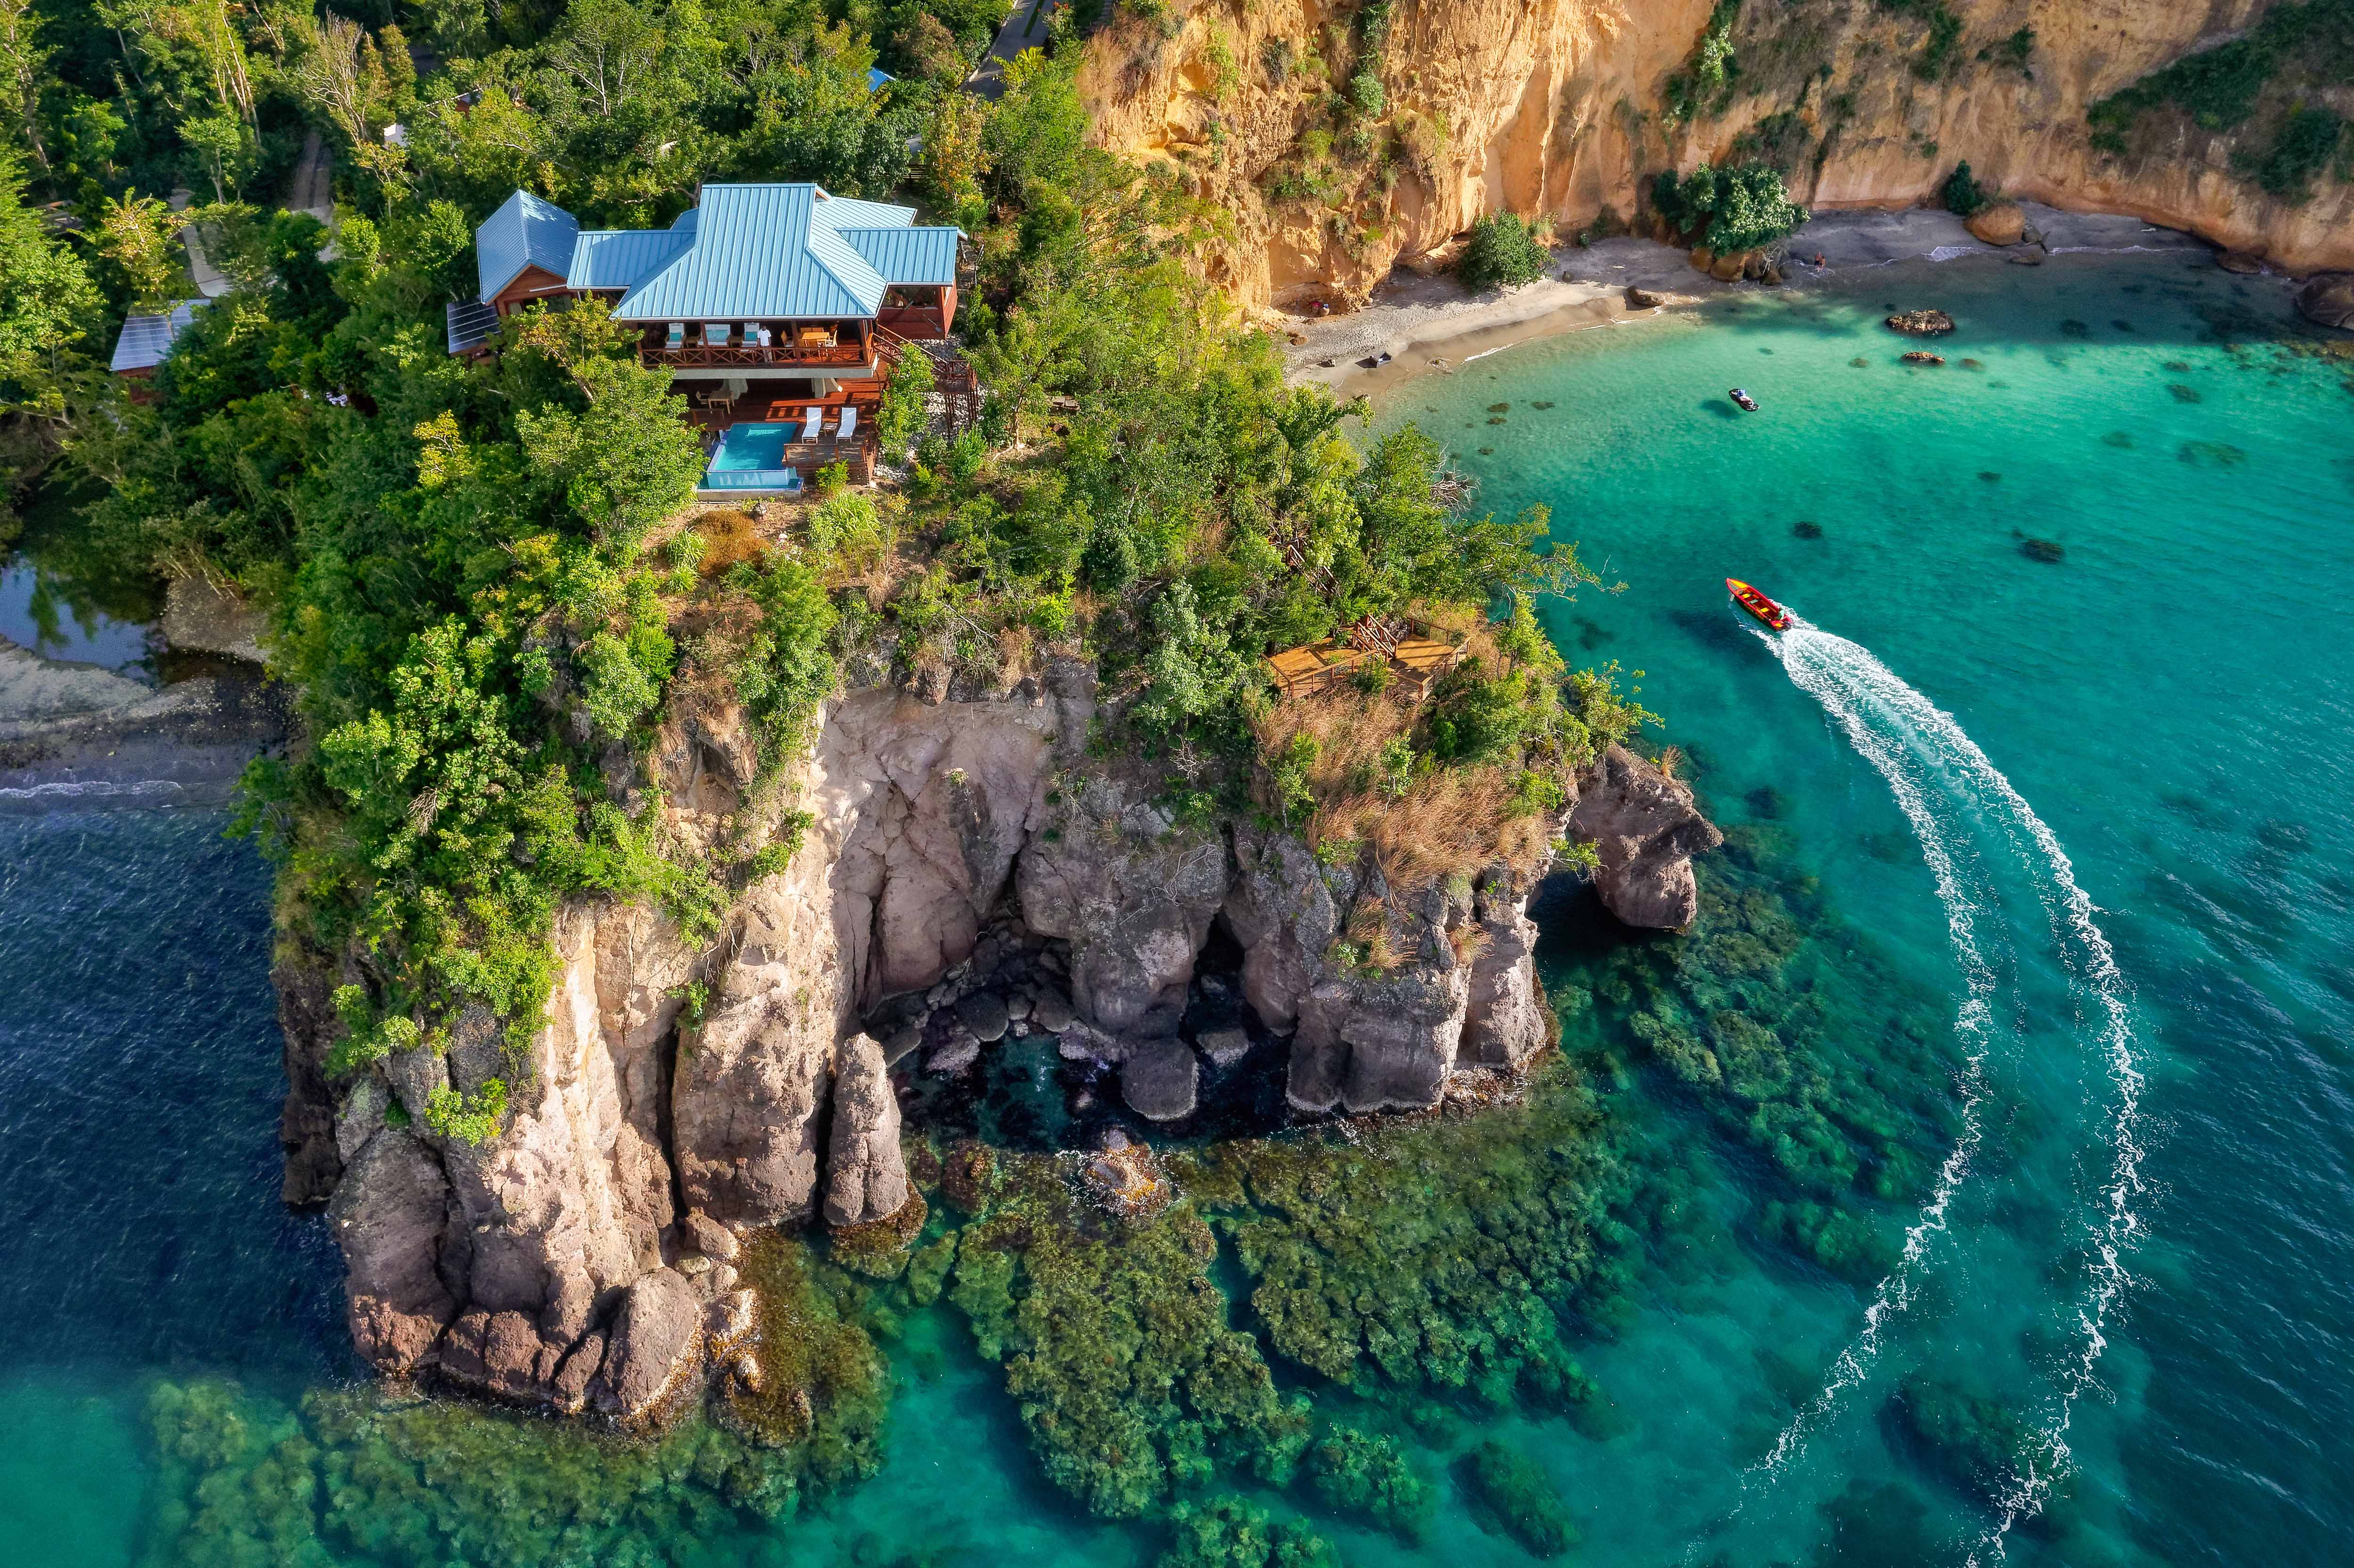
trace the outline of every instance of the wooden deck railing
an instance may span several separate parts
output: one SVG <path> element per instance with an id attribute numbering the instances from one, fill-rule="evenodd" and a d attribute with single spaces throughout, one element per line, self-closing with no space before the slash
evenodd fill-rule
<path id="1" fill-rule="evenodd" d="M 832 347 L 805 349 L 782 344 L 765 345 L 722 345 L 688 344 L 673 347 L 657 344 L 642 348 L 642 362 L 650 368 L 691 369 L 726 369 L 775 367 L 805 367 L 812 369 L 873 368 L 872 350 L 853 343 Z"/>

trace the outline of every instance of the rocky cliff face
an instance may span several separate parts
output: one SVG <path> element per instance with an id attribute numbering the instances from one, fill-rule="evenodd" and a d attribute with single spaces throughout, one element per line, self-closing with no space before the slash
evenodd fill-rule
<path id="1" fill-rule="evenodd" d="M 2155 116 L 2118 153 L 2095 146 L 2085 109 L 2196 48 L 2227 38 L 2264 9 L 2264 0 L 1946 0 L 1957 34 L 1934 56 L 1933 8 L 1828 0 L 1738 6 L 1730 23 L 1706 0 L 1634 5 L 1615 0 L 1398 0 L 1384 8 L 1307 0 L 1172 0 L 1162 19 L 1124 15 L 1093 38 L 1081 79 L 1103 144 L 1131 157 L 1171 164 L 1226 227 L 1197 253 L 1205 274 L 1248 305 L 1363 298 L 1397 262 L 1431 253 L 1489 210 L 1552 218 L 1565 231 L 1639 215 L 1648 179 L 1660 169 L 1763 154 L 1786 169 L 1794 196 L 1816 207 L 1908 207 L 1934 197 L 1957 160 L 2009 194 L 2073 209 L 2130 212 L 2302 271 L 2354 265 L 2354 186 L 2325 179 L 2309 202 L 2271 197 L 2235 164 L 2235 143 L 2174 114 Z M 1704 43 L 1735 66 L 1724 89 L 1695 82 Z"/>
<path id="2" fill-rule="evenodd" d="M 290 1201 L 324 1198 L 347 1264 L 351 1329 L 361 1353 L 387 1373 L 429 1372 L 497 1399 L 648 1424 L 694 1397 L 711 1366 L 738 1365 L 750 1305 L 734 1269 L 738 1233 L 763 1225 L 877 1226 L 912 1203 L 892 1070 L 961 1073 L 1008 1028 L 1056 1033 L 1063 1055 L 1114 1067 L 1134 1112 L 1176 1121 L 1194 1111 L 1204 1054 L 1215 1065 L 1288 1041 L 1289 1101 L 1303 1112 L 1435 1106 L 1458 1066 L 1515 1067 L 1551 1039 L 1531 965 L 1530 881 L 1504 867 L 1419 889 L 1392 888 L 1371 862 L 1325 865 L 1297 837 L 1244 823 L 1179 823 L 1160 802 L 1157 775 L 1083 754 L 1096 700 L 1090 671 L 1068 663 L 991 700 L 929 703 L 893 688 L 857 691 L 832 705 L 798 783 L 813 824 L 789 868 L 748 888 L 717 942 L 697 951 L 663 916 L 639 906 L 580 902 L 559 916 L 560 979 L 500 1135 L 477 1147 L 430 1133 L 422 1112 L 436 1088 L 472 1092 L 503 1067 L 497 1023 L 485 1014 L 458 1020 L 445 1049 L 400 1052 L 355 1084 L 331 1087 L 316 1067 L 341 1026 L 323 999 L 339 978 L 320 960 L 281 969 L 292 1091 L 285 1121 Z M 1591 770 L 1578 811 L 1608 827 L 1600 891 L 1628 918 L 1674 925 L 1692 852 L 1715 842 L 1683 790 L 1617 751 Z M 746 810 L 750 753 L 721 715 L 668 725 L 653 758 L 681 830 Z M 1214 1018 L 1221 983 L 1196 974 L 1214 930 L 1242 951 L 1238 999 Z M 704 989 L 700 1016 L 683 1012 L 692 981 Z"/>

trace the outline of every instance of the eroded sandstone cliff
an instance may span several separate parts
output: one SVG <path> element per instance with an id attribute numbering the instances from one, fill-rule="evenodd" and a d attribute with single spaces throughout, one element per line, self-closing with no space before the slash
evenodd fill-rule
<path id="1" fill-rule="evenodd" d="M 478 1146 L 430 1131 L 425 1107 L 437 1088 L 472 1094 L 504 1069 L 500 1027 L 485 1013 L 460 1018 L 444 1045 L 397 1052 L 355 1081 L 332 1085 L 318 1068 L 343 1026 L 323 997 L 347 975 L 322 955 L 281 968 L 292 1092 L 285 1123 L 291 1201 L 323 1198 L 346 1261 L 351 1329 L 361 1353 L 387 1373 L 428 1373 L 500 1400 L 648 1424 L 693 1399 L 713 1371 L 758 1381 L 757 1353 L 743 1343 L 753 1308 L 735 1268 L 738 1234 L 760 1226 L 877 1227 L 913 1206 L 893 1071 L 962 1073 L 1009 1027 L 1055 1033 L 1064 1056 L 1115 1066 L 1136 1114 L 1170 1121 L 1193 1113 L 1201 1073 L 1257 1048 L 1288 1048 L 1289 1103 L 1305 1112 L 1428 1107 L 1460 1067 L 1513 1068 L 1552 1037 L 1532 967 L 1531 877 L 1504 866 L 1412 889 L 1391 887 L 1370 859 L 1325 863 L 1298 836 L 1251 822 L 1176 821 L 1150 767 L 1087 753 L 1097 698 L 1090 669 L 1065 661 L 1006 694 L 932 702 L 888 686 L 855 691 L 831 705 L 790 795 L 811 814 L 804 841 L 786 869 L 746 888 L 716 940 L 694 948 L 664 916 L 637 905 L 581 901 L 563 910 L 556 936 L 562 973 L 498 1134 Z M 1628 917 L 1670 926 L 1690 918 L 1688 854 L 1716 841 L 1681 788 L 1615 748 L 1588 771 L 1578 810 L 1599 826 L 1603 896 Z M 652 760 L 682 833 L 756 810 L 749 749 L 725 715 L 674 715 Z M 1214 928 L 1242 952 L 1235 1025 L 1204 1026 L 1199 967 Z"/>
<path id="2" fill-rule="evenodd" d="M 2073 209 L 2133 213 L 2302 272 L 2354 264 L 2354 184 L 2324 178 L 2307 200 L 2270 196 L 2252 175 L 2242 143 L 2173 111 L 2144 117 L 2118 146 L 2097 143 L 2086 110 L 2185 55 L 2231 37 L 2266 8 L 2266 0 L 1946 0 L 1939 5 L 1845 0 L 1713 5 L 1707 0 L 1393 0 L 1388 5 L 1298 0 L 1172 0 L 1160 16 L 1124 12 L 1091 40 L 1080 79 L 1105 146 L 1173 169 L 1224 227 L 1198 253 L 1204 273 L 1247 305 L 1362 299 L 1401 260 L 1429 254 L 1490 210 L 1552 218 L 1564 232 L 1641 218 L 1649 179 L 1663 169 L 1761 155 L 1785 169 L 1794 196 L 1815 207 L 1905 207 L 1934 199 L 1957 160 L 2006 193 Z M 2322 87 L 2316 101 L 2354 113 L 2354 87 Z"/>

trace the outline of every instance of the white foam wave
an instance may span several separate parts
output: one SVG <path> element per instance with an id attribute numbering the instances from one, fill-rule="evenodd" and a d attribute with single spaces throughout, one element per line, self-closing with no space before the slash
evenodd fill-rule
<path id="1" fill-rule="evenodd" d="M 1959 807 L 1972 807 L 2031 853 L 2022 853 L 2073 986 L 2094 1004 L 2098 1049 L 2112 1090 L 2104 1129 L 2109 1156 L 2107 1177 L 2082 1226 L 2088 1283 L 2074 1306 L 2078 1337 L 2038 1433 L 2038 1453 L 2007 1484 L 1996 1508 L 1997 1520 L 1971 1551 L 1969 1563 L 2001 1559 L 2009 1529 L 2039 1512 L 2071 1460 L 2067 1436 L 2077 1400 L 2098 1385 L 2097 1366 L 2105 1347 L 2108 1319 L 2133 1285 L 2126 1261 L 2146 1230 L 2135 1205 L 2145 1191 L 2140 1104 L 2144 1086 L 2128 987 L 2069 858 L 2048 825 L 1955 720 L 1859 645 L 1800 621 L 1774 643 L 1794 682 L 1818 698 L 1861 754 L 1887 779 L 1920 837 L 1955 928 L 1949 872 L 1953 845 L 1922 829 L 1925 821 L 1943 831 L 1946 816 L 1929 809 L 1905 759 L 1926 760 L 1960 788 Z M 1824 1392 L 1784 1437 L 1801 1442 L 1809 1414 L 1859 1380 L 1868 1361 L 1856 1357 L 1876 1348 L 1881 1321 L 1869 1311 L 1864 1328 L 1836 1366 Z M 1915 1260 L 1910 1236 L 1904 1260 L 1875 1298 L 1873 1312 L 1887 1299 L 1902 1303 Z M 1931 1205 L 1940 1229 L 1950 1193 L 1943 1172 Z M 1865 721 L 1868 714 L 1884 717 L 1886 730 Z M 1787 1443 L 1777 1443 L 1773 1463 L 1783 1460 Z"/>
<path id="2" fill-rule="evenodd" d="M 81 799 L 153 798 L 183 792 L 183 786 L 175 781 L 155 779 L 126 780 L 92 779 L 89 780 L 58 780 L 23 787 L 0 787 L 0 800 L 34 802 Z"/>
<path id="3" fill-rule="evenodd" d="M 1942 1163 L 1928 1202 L 1907 1230 L 1896 1266 L 1876 1287 L 1861 1330 L 1839 1355 L 1821 1389 L 1784 1429 L 1756 1468 L 1769 1475 L 1779 1471 L 1802 1449 L 1808 1436 L 1865 1379 L 1877 1358 L 1886 1324 L 1911 1305 L 1933 1242 L 1945 1232 L 1952 1201 L 1966 1181 L 1982 1137 L 1982 1108 L 1986 1097 L 1985 1058 L 1998 973 L 1982 950 L 1977 918 L 1986 890 L 1964 885 L 1959 824 L 1925 786 L 1918 759 L 1872 719 L 1879 694 L 1849 679 L 1827 641 L 1798 621 L 1778 639 L 1759 633 L 1775 650 L 1795 683 L 1815 698 L 1858 751 L 1884 779 L 1915 834 L 1946 913 L 1950 945 L 1963 974 L 1965 992 L 1953 1026 L 1966 1054 L 1960 1082 L 1962 1129 Z"/>

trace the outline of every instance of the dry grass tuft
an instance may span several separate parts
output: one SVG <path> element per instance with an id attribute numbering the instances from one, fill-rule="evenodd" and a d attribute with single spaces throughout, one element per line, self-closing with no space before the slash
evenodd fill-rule
<path id="1" fill-rule="evenodd" d="M 705 549 L 699 567 L 705 579 L 722 574 L 740 562 L 758 559 L 767 549 L 751 517 L 741 510 L 728 508 L 705 512 L 695 520 L 693 526 L 705 539 Z"/>
<path id="2" fill-rule="evenodd" d="M 1501 859 L 1525 870 L 1538 863 L 1550 841 L 1543 818 L 1514 810 L 1516 775 L 1500 765 L 1461 766 L 1433 769 L 1415 777 L 1403 794 L 1394 793 L 1398 778 L 1384 763 L 1384 751 L 1410 735 L 1414 712 L 1386 698 L 1343 692 L 1277 705 L 1258 718 L 1257 728 L 1263 756 L 1280 755 L 1299 736 L 1312 738 L 1319 749 L 1308 780 L 1317 804 L 1303 831 L 1311 845 L 1363 843 L 1370 847 L 1386 880 L 1402 891 L 1418 889 L 1454 874 L 1470 874 Z"/>

